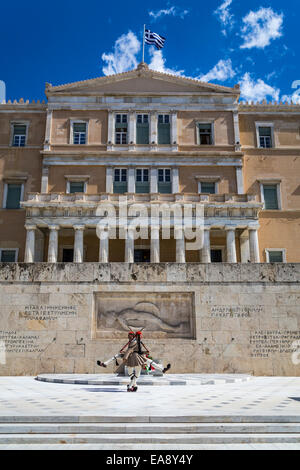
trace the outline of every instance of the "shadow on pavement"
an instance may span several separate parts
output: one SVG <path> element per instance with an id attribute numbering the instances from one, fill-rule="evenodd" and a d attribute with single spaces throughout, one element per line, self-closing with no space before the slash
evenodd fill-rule
<path id="1" fill-rule="evenodd" d="M 126 389 L 112 388 L 86 388 L 82 390 L 84 390 L 90 392 L 119 392 L 123 393 L 128 391 Z"/>

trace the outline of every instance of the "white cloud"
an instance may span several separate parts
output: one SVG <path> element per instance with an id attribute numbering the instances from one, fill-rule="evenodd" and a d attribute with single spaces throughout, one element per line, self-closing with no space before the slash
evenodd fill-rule
<path id="1" fill-rule="evenodd" d="M 169 15 L 175 16 L 179 16 L 182 20 L 189 12 L 189 10 L 184 10 L 179 8 L 175 6 L 173 6 L 167 9 L 162 9 L 155 12 L 154 11 L 150 11 L 149 14 L 155 20 L 161 17 L 162 16 L 171 16 Z"/>
<path id="2" fill-rule="evenodd" d="M 103 53 L 101 57 L 106 64 L 102 69 L 104 75 L 111 75 L 128 71 L 136 68 L 140 61 L 138 55 L 141 49 L 141 44 L 137 37 L 133 32 L 130 31 L 126 34 L 124 34 L 117 39 L 114 46 L 114 51 L 110 53 Z M 165 66 L 166 60 L 163 56 L 162 50 L 157 50 L 151 45 L 149 52 L 151 59 L 149 66 L 150 69 L 165 73 L 176 75 L 183 75 L 184 70 L 174 70 Z"/>
<path id="3" fill-rule="evenodd" d="M 239 47 L 242 49 L 250 49 L 255 47 L 263 49 L 270 44 L 272 39 L 273 40 L 280 38 L 282 34 L 283 14 L 278 14 L 271 8 L 262 8 L 255 12 L 251 11 L 243 18 L 244 25 L 241 30 L 244 43 Z"/>
<path id="4" fill-rule="evenodd" d="M 236 74 L 237 73 L 233 70 L 231 58 L 226 60 L 220 60 L 207 74 L 203 75 L 201 75 L 197 78 L 202 81 L 207 82 L 215 80 L 221 81 L 225 81 L 230 78 L 233 78 Z"/>
<path id="5" fill-rule="evenodd" d="M 279 101 L 280 90 L 271 86 L 267 84 L 261 79 L 258 79 L 256 82 L 251 76 L 249 72 L 245 73 L 240 82 L 241 92 L 241 98 L 247 101 L 261 102 L 266 99 L 271 98 L 276 101 Z"/>
<path id="6" fill-rule="evenodd" d="M 285 102 L 297 104 L 300 104 L 300 80 L 297 80 L 292 83 L 292 88 L 295 89 L 296 89 L 296 91 L 290 95 L 283 95 L 282 97 L 282 101 Z"/>
<path id="7" fill-rule="evenodd" d="M 175 75 L 183 75 L 184 70 L 175 71 L 177 70 L 170 69 L 165 66 L 166 59 L 163 56 L 162 50 L 157 50 L 153 47 L 151 47 L 149 51 L 151 57 L 151 61 L 149 65 L 149 68 L 156 71 Z"/>
<path id="8" fill-rule="evenodd" d="M 103 62 L 106 62 L 106 65 L 102 69 L 104 75 L 110 75 L 127 71 L 136 68 L 138 64 L 137 55 L 141 48 L 141 44 L 137 37 L 133 32 L 130 31 L 126 34 L 124 34 L 117 39 L 114 46 L 114 52 L 108 53 L 103 53 L 101 57 Z"/>
<path id="9" fill-rule="evenodd" d="M 0 80 L 0 104 L 4 102 L 5 102 L 6 98 L 6 86 L 4 81 Z"/>
<path id="10" fill-rule="evenodd" d="M 290 104 L 292 103 L 295 104 L 300 104 L 300 97 L 299 92 L 297 93 L 295 92 L 294 94 L 290 95 L 283 95 L 281 99 L 282 102 L 286 102 Z"/>
<path id="11" fill-rule="evenodd" d="M 231 13 L 229 8 L 232 3 L 233 0 L 225 0 L 214 12 L 218 17 L 219 20 L 224 27 L 225 28 L 221 31 L 226 37 L 227 33 L 226 28 L 231 29 L 232 29 L 234 22 L 234 17 Z"/>

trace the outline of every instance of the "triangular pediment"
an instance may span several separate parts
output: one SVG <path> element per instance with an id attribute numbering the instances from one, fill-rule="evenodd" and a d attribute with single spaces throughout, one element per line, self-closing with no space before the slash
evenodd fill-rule
<path id="1" fill-rule="evenodd" d="M 146 64 L 140 64 L 137 69 L 127 72 L 68 84 L 57 86 L 46 84 L 46 92 L 47 96 L 61 94 L 89 95 L 102 94 L 135 94 L 139 93 L 146 94 L 159 94 L 163 93 L 172 94 L 188 93 L 223 94 L 239 95 L 239 87 L 230 88 L 203 82 L 193 79 L 175 75 L 168 74 L 151 70 Z"/>

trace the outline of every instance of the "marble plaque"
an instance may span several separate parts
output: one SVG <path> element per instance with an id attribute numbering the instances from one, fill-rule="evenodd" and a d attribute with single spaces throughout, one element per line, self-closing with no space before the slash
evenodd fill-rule
<path id="1" fill-rule="evenodd" d="M 195 337 L 194 316 L 194 300 L 193 293 L 182 293 L 178 292 L 166 293 L 140 292 L 110 292 L 108 293 L 99 293 L 95 294 L 95 314 L 96 337 L 109 338 L 124 338 L 124 334 L 130 328 L 137 329 L 144 328 L 146 338 L 188 338 L 192 339 Z"/>

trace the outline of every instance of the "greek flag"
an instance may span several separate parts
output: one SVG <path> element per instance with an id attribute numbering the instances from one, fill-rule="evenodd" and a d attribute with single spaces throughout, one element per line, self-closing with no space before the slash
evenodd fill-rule
<path id="1" fill-rule="evenodd" d="M 157 49 L 162 49 L 164 45 L 166 39 L 158 34 L 147 29 L 145 31 L 145 42 L 146 44 L 155 45 Z"/>

